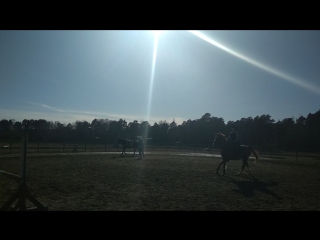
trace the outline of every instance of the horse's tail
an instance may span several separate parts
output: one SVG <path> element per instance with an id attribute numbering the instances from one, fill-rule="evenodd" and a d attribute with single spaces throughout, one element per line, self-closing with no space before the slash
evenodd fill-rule
<path id="1" fill-rule="evenodd" d="M 255 161 L 254 162 L 258 161 L 259 159 L 259 157 L 257 152 L 251 145 L 250 147 L 251 151 L 255 157 Z"/>

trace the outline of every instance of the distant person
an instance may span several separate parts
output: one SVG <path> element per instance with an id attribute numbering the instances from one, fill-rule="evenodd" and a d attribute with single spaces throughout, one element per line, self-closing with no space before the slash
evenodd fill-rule
<path id="1" fill-rule="evenodd" d="M 240 137 L 235 127 L 233 127 L 231 132 L 230 132 L 228 137 L 227 140 L 227 141 L 231 143 L 231 146 L 233 150 L 234 150 L 237 155 L 239 154 L 241 150 L 240 143 Z"/>
<path id="2" fill-rule="evenodd" d="M 139 159 L 145 158 L 144 151 L 144 142 L 142 137 L 141 136 L 138 140 L 138 149 L 140 158 Z"/>

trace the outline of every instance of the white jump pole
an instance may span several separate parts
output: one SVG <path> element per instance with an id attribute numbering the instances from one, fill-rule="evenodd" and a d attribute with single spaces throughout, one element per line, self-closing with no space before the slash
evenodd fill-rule
<path id="1" fill-rule="evenodd" d="M 20 176 L 10 173 L 0 170 L 0 175 L 2 175 L 13 180 L 20 181 L 21 180 Z"/>

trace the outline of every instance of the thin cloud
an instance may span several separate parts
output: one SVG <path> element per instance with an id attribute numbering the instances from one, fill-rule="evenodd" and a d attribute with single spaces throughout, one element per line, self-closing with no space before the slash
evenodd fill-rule
<path id="1" fill-rule="evenodd" d="M 90 111 L 69 110 L 57 108 L 46 104 L 33 102 L 29 102 L 27 103 L 47 109 L 52 110 L 51 112 L 44 111 L 38 110 L 27 110 L 5 109 L 0 109 L 1 116 L 5 119 L 14 119 L 17 121 L 21 121 L 25 119 L 45 119 L 48 121 L 57 121 L 65 123 L 73 123 L 77 121 L 86 121 L 90 122 L 95 119 L 105 119 L 117 121 L 120 119 L 126 120 L 127 123 L 135 121 L 141 122 L 144 121 L 148 121 L 150 125 L 152 125 L 161 121 L 165 121 L 169 123 L 173 121 L 173 117 L 166 117 L 152 116 L 147 119 L 140 115 L 131 115 L 112 113 L 108 112 Z M 182 124 L 185 119 L 177 117 L 174 117 L 175 122 L 179 125 Z"/>
<path id="2" fill-rule="evenodd" d="M 49 106 L 48 105 L 39 103 L 29 102 L 30 103 L 36 105 L 41 106 L 45 108 L 59 112 L 67 112 L 64 110 L 53 107 Z"/>

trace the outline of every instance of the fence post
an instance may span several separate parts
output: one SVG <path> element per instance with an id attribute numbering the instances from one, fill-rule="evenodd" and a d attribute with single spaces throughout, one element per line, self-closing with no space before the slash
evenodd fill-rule
<path id="1" fill-rule="evenodd" d="M 12 141 L 10 141 L 10 155 L 12 152 Z"/>
<path id="2" fill-rule="evenodd" d="M 85 153 L 86 151 L 86 142 L 85 144 Z"/>
<path id="3" fill-rule="evenodd" d="M 38 154 L 39 152 L 39 140 L 38 142 Z"/>
<path id="4" fill-rule="evenodd" d="M 27 155 L 28 139 L 28 134 L 24 132 L 22 140 L 21 157 L 21 183 L 24 184 L 25 184 L 26 178 L 26 163 Z"/>

